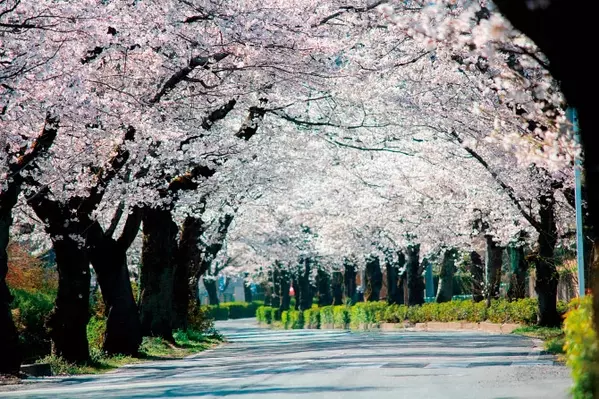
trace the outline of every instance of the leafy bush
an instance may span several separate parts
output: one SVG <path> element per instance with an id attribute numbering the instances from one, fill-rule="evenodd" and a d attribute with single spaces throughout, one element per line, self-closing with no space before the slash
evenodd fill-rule
<path id="1" fill-rule="evenodd" d="M 263 301 L 255 301 L 250 303 L 242 302 L 232 302 L 224 303 L 220 304 L 220 307 L 227 308 L 230 310 L 228 316 L 230 319 L 249 318 L 256 317 L 256 312 L 258 308 L 263 305 Z"/>
<path id="2" fill-rule="evenodd" d="M 304 328 L 304 312 L 300 310 L 289 310 L 288 313 L 289 320 L 288 321 L 288 328 L 295 329 L 300 329 Z"/>
<path id="3" fill-rule="evenodd" d="M 351 307 L 343 305 L 333 306 L 333 312 L 334 324 L 336 327 L 347 328 L 350 324 L 351 320 L 350 315 L 350 311 Z"/>
<path id="4" fill-rule="evenodd" d="M 368 324 L 366 325 L 377 323 L 383 320 L 384 312 L 387 306 L 386 302 L 362 302 L 358 303 L 351 307 L 350 320 L 350 325 L 353 327 L 359 327 L 363 324 Z"/>
<path id="5" fill-rule="evenodd" d="M 320 329 L 321 319 L 320 311 L 318 307 L 313 306 L 312 308 L 304 311 L 304 319 L 305 327 L 315 329 Z"/>
<path id="6" fill-rule="evenodd" d="M 284 329 L 288 329 L 290 325 L 289 312 L 290 311 L 283 311 L 281 314 L 281 320 L 282 326 Z"/>
<path id="7" fill-rule="evenodd" d="M 265 306 L 259 306 L 256 312 L 256 317 L 259 323 L 272 324 L 273 320 L 272 315 L 272 310 L 273 308 Z"/>
<path id="8" fill-rule="evenodd" d="M 6 277 L 6 282 L 10 288 L 15 289 L 26 290 L 32 292 L 56 292 L 58 285 L 58 274 L 55 267 L 46 267 L 43 261 L 32 255 L 27 247 L 11 241 L 8 246 L 7 250 L 8 254 L 8 269 Z"/>
<path id="9" fill-rule="evenodd" d="M 208 312 L 209 317 L 215 320 L 228 320 L 229 318 L 229 308 L 227 307 L 216 305 L 207 305 L 206 308 Z"/>
<path id="10" fill-rule="evenodd" d="M 572 394 L 575 399 L 591 399 L 599 393 L 599 348 L 597 335 L 593 328 L 592 311 L 592 297 L 586 296 L 581 300 L 577 300 L 571 305 L 572 309 L 567 314 L 564 325 L 565 333 L 565 345 L 567 364 L 572 370 L 572 377 L 574 381 L 572 389 Z"/>
<path id="11" fill-rule="evenodd" d="M 331 327 L 334 323 L 334 307 L 332 306 L 325 306 L 320 308 L 320 319 L 321 325 L 331 325 Z"/>
<path id="12" fill-rule="evenodd" d="M 281 313 L 282 313 L 279 308 L 270 307 L 271 316 L 271 320 L 276 321 L 281 321 Z"/>
<path id="13" fill-rule="evenodd" d="M 15 289 L 11 291 L 14 299 L 11 305 L 14 320 L 19 333 L 19 337 L 25 361 L 29 361 L 49 354 L 51 349 L 51 343 L 45 323 L 53 308 L 54 304 L 54 296 L 46 293 L 40 292 L 29 291 L 21 289 Z"/>
<path id="14" fill-rule="evenodd" d="M 188 326 L 192 329 L 198 331 L 207 332 L 211 333 L 215 331 L 214 326 L 214 320 L 211 315 L 210 311 L 206 307 L 191 305 L 188 314 Z"/>
<path id="15" fill-rule="evenodd" d="M 388 306 L 383 313 L 383 317 L 382 321 L 392 323 L 397 323 L 405 321 L 407 317 L 408 306 L 394 304 Z"/>
<path id="16" fill-rule="evenodd" d="M 89 321 L 87 327 L 87 337 L 91 353 L 93 352 L 101 353 L 103 345 L 104 337 L 106 330 L 106 320 L 104 317 L 92 316 Z"/>

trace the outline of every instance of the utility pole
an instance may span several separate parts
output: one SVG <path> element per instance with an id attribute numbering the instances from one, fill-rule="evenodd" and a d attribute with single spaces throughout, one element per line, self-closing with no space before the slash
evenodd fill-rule
<path id="1" fill-rule="evenodd" d="M 582 209 L 581 173 L 582 163 L 580 157 L 576 157 L 574 169 L 575 173 L 575 197 L 576 219 L 576 235 L 577 257 L 577 264 L 579 288 L 579 296 L 582 297 L 585 295 L 584 258 L 584 237 L 583 232 Z M 573 127 L 574 137 L 575 141 L 578 143 L 580 142 L 577 112 L 574 108 L 570 107 L 567 110 L 567 116 Z"/>

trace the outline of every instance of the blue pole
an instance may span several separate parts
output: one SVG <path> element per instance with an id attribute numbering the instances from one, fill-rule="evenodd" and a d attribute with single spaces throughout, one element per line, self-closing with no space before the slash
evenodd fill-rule
<path id="1" fill-rule="evenodd" d="M 435 296 L 434 289 L 434 283 L 433 276 L 432 265 L 426 258 L 422 261 L 425 262 L 425 285 L 426 297 L 433 297 Z"/>
<path id="2" fill-rule="evenodd" d="M 584 261 L 584 238 L 583 233 L 582 210 L 581 174 L 582 163 L 580 157 L 577 157 L 575 161 L 575 197 L 576 219 L 576 235 L 577 257 L 577 263 L 579 287 L 579 294 L 581 298 L 585 295 Z M 578 119 L 576 110 L 570 107 L 567 111 L 568 118 L 573 126 L 574 138 L 577 143 L 580 140 L 579 135 Z"/>

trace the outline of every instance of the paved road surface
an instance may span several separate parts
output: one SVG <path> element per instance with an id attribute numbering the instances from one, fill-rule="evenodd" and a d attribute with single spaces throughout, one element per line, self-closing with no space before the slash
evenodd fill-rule
<path id="1" fill-rule="evenodd" d="M 26 397 L 31 398 L 189 398 L 267 399 L 318 398 L 336 399 L 461 398 L 502 398 L 566 398 L 570 382 L 567 368 L 554 364 L 551 357 L 542 355 L 531 339 L 509 335 L 492 335 L 471 332 L 465 333 L 409 332 L 396 333 L 307 330 L 284 331 L 259 329 L 252 320 L 236 320 L 216 324 L 231 343 L 183 360 L 147 363 L 129 366 L 105 375 L 44 379 L 13 392 L 0 392 L 0 398 Z"/>

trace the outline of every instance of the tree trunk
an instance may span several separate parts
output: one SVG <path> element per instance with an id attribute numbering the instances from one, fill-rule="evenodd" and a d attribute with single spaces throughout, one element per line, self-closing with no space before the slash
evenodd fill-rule
<path id="1" fill-rule="evenodd" d="M 202 223 L 201 218 L 187 217 L 184 221 L 181 231 L 174 274 L 173 311 L 173 329 L 187 330 L 189 310 L 192 306 L 198 306 L 198 282 L 199 276 L 197 276 L 199 270 L 201 257 L 199 246 L 199 241 L 201 233 Z"/>
<path id="2" fill-rule="evenodd" d="M 402 269 L 405 265 L 405 255 L 400 250 L 397 254 L 398 258 L 397 262 L 393 262 L 393 260 L 389 258 L 386 263 L 387 285 L 387 302 L 390 304 L 404 304 L 403 291 L 403 287 L 401 287 L 400 269 Z"/>
<path id="3" fill-rule="evenodd" d="M 90 235 L 90 259 L 96 273 L 98 283 L 100 287 L 106 310 L 107 321 L 105 337 L 103 347 L 104 351 L 111 355 L 121 354 L 134 356 L 138 354 L 139 347 L 142 341 L 141 326 L 139 319 L 138 309 L 133 294 L 127 262 L 126 248 L 110 237 L 106 237 L 97 223 L 89 230 L 98 230 L 96 234 Z"/>
<path id="4" fill-rule="evenodd" d="M 55 251 L 59 280 L 57 296 L 54 309 L 49 316 L 47 323 L 48 331 L 52 341 L 52 352 L 69 362 L 78 363 L 89 361 L 89 352 L 86 327 L 90 318 L 89 306 L 90 278 L 90 262 L 87 252 L 82 248 L 80 243 L 72 240 L 69 233 L 75 234 L 80 233 L 70 231 L 58 236 L 52 235 L 52 240 Z"/>
<path id="5" fill-rule="evenodd" d="M 271 274 L 270 282 L 272 286 L 271 297 L 271 306 L 275 308 L 281 308 L 281 299 L 280 295 L 281 291 L 281 281 L 280 270 L 277 262 L 275 262 L 272 267 Z"/>
<path id="6" fill-rule="evenodd" d="M 498 246 L 493 237 L 489 235 L 485 236 L 486 242 L 485 265 L 486 278 L 485 291 L 485 295 L 487 307 L 489 307 L 492 299 L 499 299 L 500 295 L 501 272 L 502 266 L 502 256 L 503 248 Z"/>
<path id="7" fill-rule="evenodd" d="M 368 258 L 365 267 L 365 280 L 366 286 L 364 294 L 364 300 L 367 302 L 378 301 L 380 298 L 380 292 L 382 287 L 382 283 L 383 279 L 379 258 L 374 256 Z"/>
<path id="8" fill-rule="evenodd" d="M 436 299 L 436 303 L 450 302 L 453 296 L 453 281 L 455 269 L 455 259 L 457 255 L 457 250 L 453 248 L 443 250 L 443 254 L 441 268 L 439 279 L 439 284 Z"/>
<path id="9" fill-rule="evenodd" d="M 292 286 L 294 290 L 294 292 L 295 304 L 294 309 L 297 310 L 299 309 L 300 301 L 300 290 L 299 285 L 298 278 L 294 278 L 292 281 Z"/>
<path id="10" fill-rule="evenodd" d="M 524 255 L 524 247 L 521 245 L 510 245 L 507 249 L 510 262 L 510 273 L 509 286 L 507 291 L 507 295 L 510 300 L 525 298 L 526 296 L 526 279 L 528 271 L 528 264 Z"/>
<path id="11" fill-rule="evenodd" d="M 407 256 L 406 273 L 408 292 L 408 306 L 422 305 L 424 302 L 424 284 L 422 276 L 420 272 L 419 258 L 420 244 L 412 244 L 407 246 Z"/>
<path id="12" fill-rule="evenodd" d="M 536 283 L 535 290 L 537 294 L 539 302 L 539 317 L 538 324 L 542 326 L 554 327 L 561 325 L 561 319 L 557 311 L 557 289 L 559 278 L 554 261 L 554 253 L 557 240 L 557 228 L 555 220 L 555 201 L 552 194 L 549 194 L 539 197 L 539 205 L 540 227 L 538 242 L 538 255 L 536 263 Z"/>
<path id="13" fill-rule="evenodd" d="M 11 178 L 1 183 L 5 186 L 0 192 L 0 355 L 0 374 L 17 374 L 20 370 L 20 363 L 22 359 L 17 330 L 13 320 L 10 306 L 13 299 L 6 282 L 6 278 L 8 271 L 8 256 L 7 251 L 10 235 L 10 228 L 12 224 L 12 211 L 17 202 L 25 178 L 22 173 L 31 171 L 36 165 L 37 158 L 52 146 L 57 135 L 59 126 L 59 117 L 47 112 L 42 132 L 28 148 L 22 150 L 18 156 L 16 162 L 8 164 L 8 174 Z"/>
<path id="14" fill-rule="evenodd" d="M 209 304 L 212 305 L 219 305 L 218 290 L 217 283 L 217 279 L 215 278 L 208 278 L 204 277 L 203 282 L 209 297 Z M 274 306 L 274 303 L 273 305 L 270 306 Z"/>
<path id="15" fill-rule="evenodd" d="M 6 283 L 6 277 L 8 270 L 8 260 L 7 249 L 9 241 L 9 230 L 12 223 L 12 219 L 11 210 L 0 206 L 0 354 L 0 374 L 18 374 L 20 369 L 21 357 L 20 347 L 17 330 L 13 321 L 10 305 L 13 299 Z"/>
<path id="16" fill-rule="evenodd" d="M 484 269 L 482 257 L 475 251 L 470 252 L 470 265 L 469 263 L 470 271 L 469 269 L 472 279 L 472 293 L 474 302 L 481 302 L 484 298 Z"/>
<path id="17" fill-rule="evenodd" d="M 300 275 L 298 279 L 299 297 L 298 310 L 306 310 L 311 308 L 313 301 L 313 297 L 312 288 L 310 283 L 311 261 L 310 259 L 305 259 L 303 262 L 303 267 L 301 271 Z"/>
<path id="18" fill-rule="evenodd" d="M 172 341 L 174 276 L 177 248 L 176 238 L 178 230 L 169 210 L 150 208 L 144 208 L 143 213 L 143 241 L 140 278 L 140 318 L 143 336 L 157 336 Z"/>
<path id="19" fill-rule="evenodd" d="M 339 271 L 334 271 L 332 278 L 332 289 L 333 305 L 339 305 L 343 304 L 343 273 Z"/>
<path id="20" fill-rule="evenodd" d="M 265 296 L 264 299 L 264 306 L 271 307 L 272 305 L 272 288 L 270 284 L 270 279 L 267 283 L 263 284 Z M 296 297 L 297 295 L 297 290 L 296 292 Z"/>
<path id="21" fill-rule="evenodd" d="M 290 292 L 289 294 L 290 288 L 290 273 L 286 270 L 281 270 L 280 277 L 280 294 L 279 292 L 280 300 L 280 305 L 279 309 L 281 312 L 284 311 L 289 310 L 290 306 Z"/>
<path id="22" fill-rule="evenodd" d="M 247 272 L 246 274 L 243 285 L 244 289 L 244 301 L 247 303 L 251 303 L 253 300 L 253 295 L 251 287 L 251 285 L 249 282 Z"/>
<path id="23" fill-rule="evenodd" d="M 323 270 L 319 268 L 317 272 L 317 279 L 318 301 L 318 306 L 328 306 L 332 304 L 333 300 L 331 292 L 331 279 L 328 274 L 328 273 Z"/>
<path id="24" fill-rule="evenodd" d="M 351 303 L 356 303 L 356 279 L 357 275 L 355 266 L 352 262 L 346 261 L 344 264 L 344 295 L 346 301 L 351 301 Z"/>

